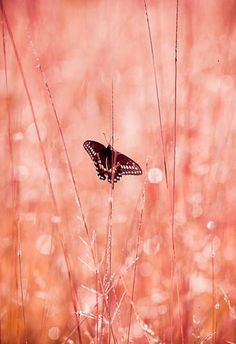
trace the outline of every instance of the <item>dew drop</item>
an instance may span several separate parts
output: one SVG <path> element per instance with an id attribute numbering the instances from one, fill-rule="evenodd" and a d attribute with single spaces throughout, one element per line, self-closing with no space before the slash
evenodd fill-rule
<path id="1" fill-rule="evenodd" d="M 29 222 L 33 222 L 35 225 L 36 221 L 36 214 L 32 212 L 28 212 L 24 214 L 24 220 Z"/>
<path id="2" fill-rule="evenodd" d="M 50 235 L 43 234 L 37 239 L 36 243 L 36 247 L 39 252 L 44 255 L 48 255 L 52 254 L 54 250 L 54 246 L 52 240 L 52 236 Z"/>
<path id="3" fill-rule="evenodd" d="M 108 198 L 108 202 L 111 203 L 113 202 L 113 197 L 109 196 Z"/>
<path id="4" fill-rule="evenodd" d="M 152 274 L 153 270 L 151 264 L 148 262 L 142 262 L 144 263 L 140 264 L 140 274 L 144 277 L 148 277 Z"/>
<path id="5" fill-rule="evenodd" d="M 67 269 L 66 260 L 65 262 L 65 257 L 62 255 L 61 255 L 57 258 L 56 263 L 56 264 L 61 271 L 65 273 L 65 272 L 69 271 Z"/>
<path id="6" fill-rule="evenodd" d="M 51 327 L 48 332 L 48 337 L 52 340 L 58 340 L 60 335 L 60 331 L 58 327 Z"/>
<path id="7" fill-rule="evenodd" d="M 199 317 L 198 319 L 194 314 L 193 317 L 192 320 L 193 318 L 193 322 L 195 325 L 199 325 L 200 323 Z"/>
<path id="8" fill-rule="evenodd" d="M 194 293 L 199 294 L 212 291 L 211 290 L 211 281 L 203 276 L 203 275 L 199 273 L 195 273 L 190 276 L 190 285 L 193 292 Z"/>
<path id="9" fill-rule="evenodd" d="M 135 323 L 133 326 L 133 329 L 134 337 L 137 338 L 141 337 L 143 333 L 143 331 L 139 324 Z"/>
<path id="10" fill-rule="evenodd" d="M 161 316 L 162 315 L 166 314 L 168 309 L 166 305 L 160 305 L 158 308 L 158 312 Z"/>
<path id="11" fill-rule="evenodd" d="M 193 206 L 192 213 L 193 218 L 197 218 L 201 217 L 202 213 L 203 215 L 203 210 L 201 206 L 197 204 L 196 204 Z"/>
<path id="12" fill-rule="evenodd" d="M 30 141 L 32 143 L 38 143 L 38 137 L 34 122 L 33 124 L 30 124 L 26 130 L 26 136 L 29 142 Z M 38 125 L 41 141 L 44 141 L 47 135 L 47 131 L 45 125 L 42 123 L 38 123 Z"/>
<path id="13" fill-rule="evenodd" d="M 47 296 L 47 294 L 45 292 L 41 291 L 36 291 L 35 294 L 36 297 L 42 300 L 46 300 Z"/>
<path id="14" fill-rule="evenodd" d="M 162 291 L 158 290 L 157 290 L 152 294 L 151 298 L 154 303 L 156 303 L 160 304 L 164 302 L 168 299 L 168 294 Z"/>
<path id="15" fill-rule="evenodd" d="M 146 332 L 148 328 L 148 326 L 149 325 L 145 324 L 144 323 L 143 328 Z"/>
<path id="16" fill-rule="evenodd" d="M 58 216 L 55 215 L 51 217 L 51 222 L 57 224 L 61 223 L 61 218 L 62 217 Z"/>
<path id="17" fill-rule="evenodd" d="M 54 184 L 62 183 L 63 182 L 63 178 L 62 171 L 60 168 L 55 167 L 50 169 L 51 175 L 51 180 L 52 180 Z"/>
<path id="18" fill-rule="evenodd" d="M 24 136 L 22 132 L 17 132 L 13 134 L 13 141 L 18 142 L 23 140 Z"/>
<path id="19" fill-rule="evenodd" d="M 198 192 L 195 193 L 190 195 L 189 198 L 189 202 L 192 204 L 198 204 L 202 202 L 202 194 Z"/>
<path id="20" fill-rule="evenodd" d="M 215 229 L 216 225 L 214 221 L 209 221 L 207 224 L 207 229 L 210 230 L 211 230 Z"/>
<path id="21" fill-rule="evenodd" d="M 10 247 L 11 245 L 11 239 L 8 237 L 4 237 L 6 238 L 1 238 L 0 244 L 0 248 L 2 249 L 6 249 Z"/>
<path id="22" fill-rule="evenodd" d="M 148 179 L 150 183 L 158 184 L 159 183 L 163 180 L 163 175 L 162 171 L 158 168 L 151 168 L 150 170 L 149 168 L 148 175 Z"/>
<path id="23" fill-rule="evenodd" d="M 160 244 L 159 237 L 156 235 L 151 238 L 144 241 L 143 246 L 143 250 L 146 255 L 157 254 L 160 250 Z"/>
<path id="24" fill-rule="evenodd" d="M 20 181 L 24 181 L 28 178 L 29 174 L 29 171 L 27 167 L 23 165 L 18 165 L 20 166 L 16 166 L 14 170 L 14 176 L 15 180 Z"/>

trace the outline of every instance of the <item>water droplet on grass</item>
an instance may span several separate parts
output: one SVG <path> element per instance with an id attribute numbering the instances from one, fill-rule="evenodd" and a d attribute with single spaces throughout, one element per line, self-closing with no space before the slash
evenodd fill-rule
<path id="1" fill-rule="evenodd" d="M 51 222 L 54 223 L 58 224 L 61 223 L 61 218 L 62 217 L 58 216 L 55 215 L 51 217 Z"/>
<path id="2" fill-rule="evenodd" d="M 48 332 L 48 337 L 52 340 L 58 340 L 60 335 L 60 331 L 58 327 L 51 327 Z"/>
<path id="3" fill-rule="evenodd" d="M 202 213 L 203 215 L 203 210 L 201 206 L 197 204 L 196 204 L 193 206 L 192 213 L 193 218 L 196 218 L 201 217 Z"/>
<path id="4" fill-rule="evenodd" d="M 16 166 L 14 170 L 14 179 L 18 181 L 24 181 L 28 178 L 29 174 L 29 172 L 28 167 L 27 167 L 23 165 L 18 165 L 20 166 Z"/>
<path id="5" fill-rule="evenodd" d="M 16 132 L 15 134 L 14 132 L 12 139 L 13 137 L 13 141 L 18 142 L 23 140 L 24 136 L 22 132 Z"/>
<path id="6" fill-rule="evenodd" d="M 158 312 L 161 316 L 162 315 L 166 314 L 168 309 L 166 305 L 160 305 L 158 308 Z"/>
<path id="7" fill-rule="evenodd" d="M 144 277 L 148 277 L 152 274 L 153 270 L 152 265 L 148 262 L 144 262 L 140 264 L 140 274 Z"/>
<path id="8" fill-rule="evenodd" d="M 216 225 L 214 221 L 209 221 L 207 224 L 207 229 L 210 230 L 211 230 L 215 229 Z"/>
<path id="9" fill-rule="evenodd" d="M 31 123 L 26 130 L 26 136 L 29 142 L 30 141 L 32 143 L 37 143 L 38 145 L 38 137 L 36 129 L 34 123 Z M 44 141 L 46 138 L 47 134 L 47 130 L 44 124 L 42 123 L 38 123 L 38 127 L 40 135 L 41 141 Z"/>
<path id="10" fill-rule="evenodd" d="M 54 245 L 52 241 L 52 236 L 50 235 L 43 234 L 38 238 L 36 243 L 36 247 L 39 252 L 44 255 L 49 255 L 53 253 L 54 249 Z"/>
<path id="11" fill-rule="evenodd" d="M 150 170 L 149 168 L 148 175 L 148 179 L 150 183 L 158 184 L 158 183 L 162 182 L 163 178 L 163 174 L 161 170 L 158 168 L 151 168 Z"/>

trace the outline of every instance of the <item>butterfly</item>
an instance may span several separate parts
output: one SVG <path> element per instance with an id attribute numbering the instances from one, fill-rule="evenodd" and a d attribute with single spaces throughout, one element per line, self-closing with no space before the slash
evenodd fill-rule
<path id="1" fill-rule="evenodd" d="M 98 175 L 100 179 L 105 180 L 107 177 L 108 182 L 113 184 L 120 180 L 123 175 L 142 175 L 142 169 L 138 164 L 128 157 L 113 149 L 113 148 L 110 144 L 106 147 L 102 144 L 96 141 L 86 140 L 83 145 L 85 149 L 88 153 L 90 157 L 94 162 L 96 169 Z"/>

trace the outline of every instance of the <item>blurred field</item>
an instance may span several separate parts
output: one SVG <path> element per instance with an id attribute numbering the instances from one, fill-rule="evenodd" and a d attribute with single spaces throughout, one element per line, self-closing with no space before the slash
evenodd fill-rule
<path id="1" fill-rule="evenodd" d="M 0 343 L 100 343 L 157 343 L 168 344 L 236 343 L 236 235 L 236 166 L 235 162 L 236 142 L 235 98 L 236 52 L 236 1 L 205 1 L 179 0 L 177 62 L 175 66 L 176 0 L 146 0 L 147 14 L 144 1 L 66 0 L 56 1 L 6 0 L 1 5 L 0 102 L 0 161 L 2 172 L 0 178 L 0 220 L 1 225 L 0 248 Z M 103 132 L 110 141 L 112 116 L 112 81 L 113 87 L 115 149 L 129 156 L 140 164 L 144 172 L 142 176 L 124 176 L 111 192 L 110 184 L 98 179 L 93 163 L 83 147 L 83 141 L 90 139 L 106 144 Z M 152 40 L 162 123 L 162 141 L 149 32 L 149 27 Z M 164 172 L 163 151 L 166 159 L 168 187 Z M 175 99 L 175 74 L 177 70 L 177 86 Z"/>

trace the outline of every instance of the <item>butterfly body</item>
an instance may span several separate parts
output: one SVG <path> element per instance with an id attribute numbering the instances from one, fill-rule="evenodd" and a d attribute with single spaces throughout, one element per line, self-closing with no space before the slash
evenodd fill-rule
<path id="1" fill-rule="evenodd" d="M 122 175 L 142 175 L 142 170 L 138 164 L 131 159 L 117 151 L 116 152 L 110 144 L 106 147 L 100 143 L 95 141 L 88 140 L 84 142 L 84 147 L 93 161 L 96 168 L 97 173 L 100 179 L 105 180 L 107 179 L 109 183 L 115 183 L 121 179 Z"/>

